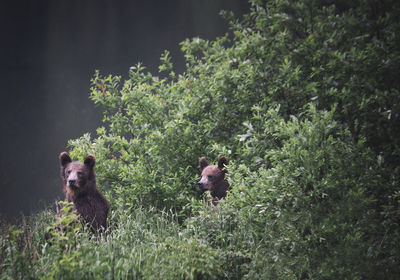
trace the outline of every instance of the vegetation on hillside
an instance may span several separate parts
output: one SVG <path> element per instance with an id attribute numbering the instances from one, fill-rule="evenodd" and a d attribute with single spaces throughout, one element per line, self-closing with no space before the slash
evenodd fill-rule
<path id="1" fill-rule="evenodd" d="M 222 14 L 230 21 L 231 31 L 226 35 L 211 42 L 196 37 L 180 43 L 187 65 L 185 73 L 175 74 L 168 52 L 162 53 L 158 76 L 148 73 L 141 64 L 130 69 L 128 79 L 96 72 L 92 80 L 91 99 L 104 110 L 104 126 L 99 128 L 96 136 L 85 135 L 69 142 L 71 156 L 81 161 L 88 153 L 96 155 L 98 185 L 111 203 L 110 227 L 106 233 L 96 237 L 82 229 L 56 237 L 51 246 L 44 241 L 44 232 L 55 223 L 54 212 L 47 209 L 18 226 L 2 227 L 0 243 L 0 278 L 130 279 L 395 279 L 400 273 L 400 129 L 400 70 L 400 3 L 396 1 L 328 1 L 324 0 L 276 1 L 251 0 L 252 10 L 240 20 L 227 11 Z M 199 176 L 198 159 L 202 156 L 216 160 L 220 154 L 229 157 L 228 177 L 232 190 L 216 210 L 206 207 L 194 187 Z M 59 219 L 72 219 L 67 215 Z"/>

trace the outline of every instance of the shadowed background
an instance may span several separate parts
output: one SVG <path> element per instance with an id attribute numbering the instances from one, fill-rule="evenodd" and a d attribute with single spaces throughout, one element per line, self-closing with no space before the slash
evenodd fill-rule
<path id="1" fill-rule="evenodd" d="M 103 1 L 95 0 L 73 1 L 2 1 L 0 5 L 0 32 L 1 36 L 0 53 L 0 150 L 0 215 L 9 218 L 17 216 L 21 212 L 28 214 L 38 210 L 51 201 L 62 196 L 58 157 L 59 153 L 66 150 L 67 140 L 77 138 L 89 131 L 93 136 L 96 128 L 101 125 L 101 110 L 95 107 L 89 98 L 90 80 L 97 68 L 103 74 L 121 75 L 126 78 L 130 67 L 141 61 L 149 72 L 157 74 L 160 56 L 165 49 L 170 51 L 176 72 L 184 71 L 184 60 L 178 44 L 186 38 L 199 37 L 211 40 L 228 32 L 228 23 L 218 14 L 222 10 L 231 10 L 237 15 L 241 15 L 249 10 L 249 5 L 246 0 L 191 0 L 167 1 L 163 0 L 129 1 Z"/>

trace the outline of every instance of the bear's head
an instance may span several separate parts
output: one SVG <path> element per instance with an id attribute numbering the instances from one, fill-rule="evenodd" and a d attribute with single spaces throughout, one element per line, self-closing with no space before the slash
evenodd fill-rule
<path id="1" fill-rule="evenodd" d="M 218 161 L 218 165 L 210 165 L 208 161 L 207 161 L 205 157 L 201 157 L 199 161 L 201 172 L 201 178 L 199 182 L 198 181 L 198 186 L 201 190 L 205 191 L 209 191 L 213 199 L 213 205 L 218 200 L 225 197 L 226 193 L 229 188 L 229 184 L 225 178 L 225 172 L 226 174 L 225 166 L 229 163 L 225 156 L 221 156 Z"/>
<path id="2" fill-rule="evenodd" d="M 59 156 L 61 168 L 61 177 L 64 185 L 64 189 L 67 193 L 74 193 L 76 194 L 87 191 L 89 187 L 93 185 L 88 182 L 95 182 L 95 174 L 94 170 L 95 162 L 95 157 L 92 155 L 88 155 L 83 162 L 76 161 L 72 161 L 68 153 L 63 151 Z"/>

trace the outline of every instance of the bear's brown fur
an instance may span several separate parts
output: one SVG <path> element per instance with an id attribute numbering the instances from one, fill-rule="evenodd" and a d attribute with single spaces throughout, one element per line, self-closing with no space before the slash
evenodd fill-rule
<path id="1" fill-rule="evenodd" d="M 85 224 L 89 224 L 94 230 L 105 229 L 107 225 L 107 219 L 109 208 L 109 203 L 99 191 L 96 182 L 96 177 L 94 169 L 95 163 L 95 157 L 92 155 L 88 155 L 85 159 L 83 163 L 78 161 L 72 161 L 68 153 L 66 152 L 62 152 L 59 157 L 61 168 L 61 177 L 63 184 L 63 189 L 67 200 L 73 203 L 74 207 L 82 219 Z"/>
<path id="2" fill-rule="evenodd" d="M 226 172 L 224 168 L 228 163 L 228 161 L 225 156 L 221 156 L 218 161 L 218 165 L 210 165 L 208 161 L 207 161 L 205 157 L 201 157 L 199 161 L 201 172 L 201 178 L 199 182 L 198 181 L 198 186 L 201 190 L 210 192 L 212 199 L 212 203 L 215 207 L 218 203 L 218 201 L 225 197 L 229 188 L 229 184 L 225 177 Z M 210 200 L 206 202 L 210 205 Z"/>

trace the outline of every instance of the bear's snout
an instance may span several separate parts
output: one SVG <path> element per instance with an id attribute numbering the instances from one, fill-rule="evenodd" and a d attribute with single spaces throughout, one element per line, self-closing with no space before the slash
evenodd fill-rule
<path id="1" fill-rule="evenodd" d="M 68 180 L 68 185 L 71 187 L 77 187 L 76 184 L 76 180 L 74 179 L 70 179 L 72 180 Z"/>
<path id="2" fill-rule="evenodd" d="M 204 190 L 204 184 L 200 182 L 198 182 L 197 185 L 200 190 Z"/>
<path id="3" fill-rule="evenodd" d="M 75 186 L 76 180 L 68 180 L 68 184 L 72 187 Z"/>

